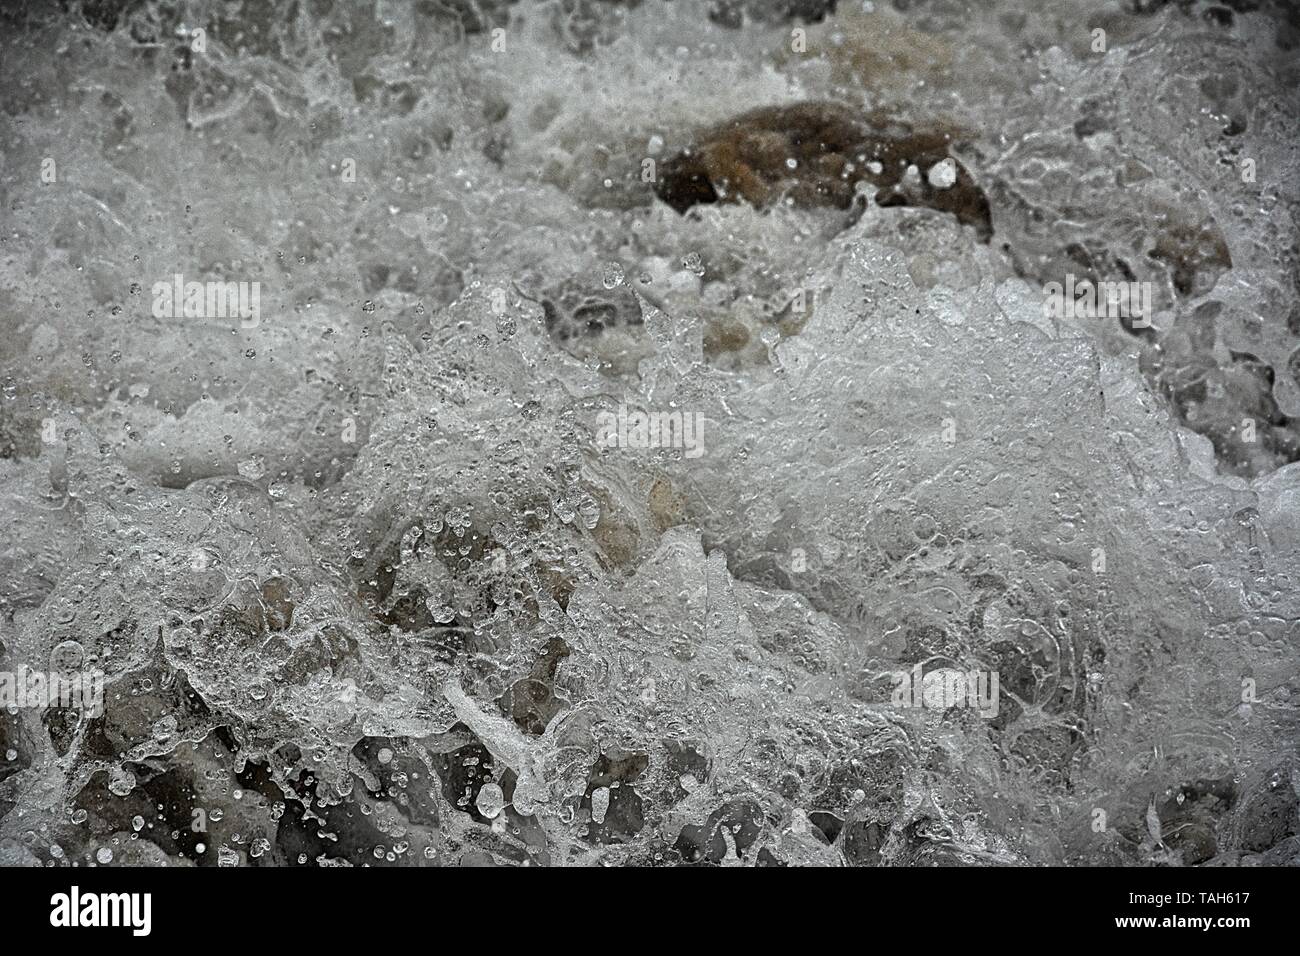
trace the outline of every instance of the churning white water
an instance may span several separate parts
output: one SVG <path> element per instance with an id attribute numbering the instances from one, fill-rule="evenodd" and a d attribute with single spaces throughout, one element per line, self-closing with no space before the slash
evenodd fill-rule
<path id="1" fill-rule="evenodd" d="M 532 863 L 1279 863 L 1295 860 L 1300 622 L 1300 245 L 1297 241 L 1297 20 L 1281 6 L 1088 2 L 665 2 L 87 2 L 7 12 L 0 38 L 0 839 L 3 863 L 192 861 L 208 865 Z M 48 697 L 63 674 L 102 674 L 101 707 Z M 1125 308 L 1071 294 L 1122 282 Z"/>

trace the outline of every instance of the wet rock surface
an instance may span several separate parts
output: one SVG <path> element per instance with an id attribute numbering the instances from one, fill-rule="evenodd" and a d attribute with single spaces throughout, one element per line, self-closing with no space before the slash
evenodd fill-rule
<path id="1" fill-rule="evenodd" d="M 988 201 L 965 168 L 949 154 L 959 131 L 938 126 L 920 130 L 884 116 L 862 117 L 835 103 L 811 102 L 751 111 L 695 136 L 692 144 L 664 163 L 656 193 L 680 214 L 699 204 L 743 201 L 762 208 L 782 201 L 798 207 L 828 206 L 848 210 L 862 185 L 880 207 L 918 205 L 950 213 L 985 240 L 992 234 Z"/>

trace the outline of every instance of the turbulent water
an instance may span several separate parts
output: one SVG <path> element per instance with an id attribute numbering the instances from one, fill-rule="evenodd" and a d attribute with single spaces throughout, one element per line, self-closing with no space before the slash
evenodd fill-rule
<path id="1" fill-rule="evenodd" d="M 85 2 L 9 4 L 0 19 L 0 696 L 0 862 L 12 865 L 589 865 L 1285 864 L 1300 861 L 1300 155 L 1300 17 L 1282 2 L 665 0 Z M 1151 297 L 1146 314 L 1098 317 L 1045 308 L 1045 289 L 1080 281 L 1134 284 Z M 241 283 L 243 311 L 186 293 L 188 283 Z M 76 678 L 96 694 L 65 701 L 47 692 Z"/>

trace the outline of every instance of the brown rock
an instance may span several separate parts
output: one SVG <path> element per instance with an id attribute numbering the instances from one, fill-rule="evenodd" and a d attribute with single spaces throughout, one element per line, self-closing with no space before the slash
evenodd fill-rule
<path id="1" fill-rule="evenodd" d="M 657 195 L 681 214 L 697 204 L 744 201 L 762 209 L 785 199 L 802 208 L 828 207 L 848 210 L 853 203 L 857 184 L 863 181 L 875 189 L 874 197 L 881 206 L 916 205 L 951 213 L 961 222 L 975 227 L 984 241 L 992 234 L 989 204 L 982 190 L 955 157 L 956 181 L 943 190 L 928 183 L 927 170 L 950 157 L 950 147 L 961 135 L 961 130 L 940 123 L 919 127 L 878 114 L 864 115 L 832 102 L 808 102 L 753 110 L 698 134 L 691 145 L 664 163 L 656 189 Z M 920 175 L 906 176 L 907 168 L 914 165 Z"/>
<path id="2" fill-rule="evenodd" d="M 1232 267 L 1232 259 L 1225 238 L 1213 220 L 1200 223 L 1172 222 L 1161 232 L 1150 254 L 1152 258 L 1167 263 L 1175 290 L 1182 296 L 1200 296 L 1210 292 L 1222 274 Z"/>

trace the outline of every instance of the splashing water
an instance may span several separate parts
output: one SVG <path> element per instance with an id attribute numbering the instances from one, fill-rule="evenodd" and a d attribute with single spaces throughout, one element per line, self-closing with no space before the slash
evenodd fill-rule
<path id="1" fill-rule="evenodd" d="M 1279 4 L 1233 15 L 1096 3 L 984 4 L 810 4 L 792 20 L 788 3 L 197 3 L 147 2 L 3 13 L 0 281 L 0 671 L 3 675 L 99 673 L 103 700 L 0 707 L 0 862 L 127 865 L 182 859 L 209 865 L 536 863 L 927 864 L 1290 862 L 1296 857 L 1300 522 L 1300 247 L 1297 243 L 1297 19 Z M 1148 313 L 1099 316 L 1043 308 L 1052 282 L 1142 285 Z"/>

